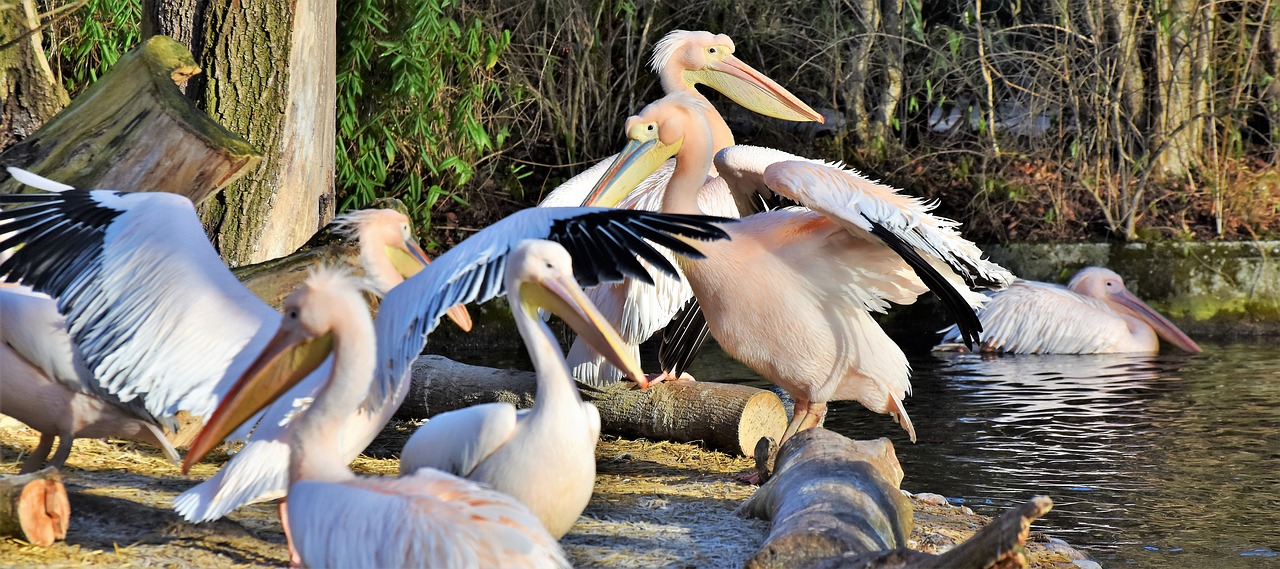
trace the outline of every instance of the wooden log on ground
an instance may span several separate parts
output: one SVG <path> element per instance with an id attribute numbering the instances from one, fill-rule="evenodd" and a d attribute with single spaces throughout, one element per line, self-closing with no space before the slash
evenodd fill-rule
<path id="1" fill-rule="evenodd" d="M 32 135 L 0 154 L 0 165 L 20 167 L 57 181 L 84 188 L 161 191 L 183 194 L 197 204 L 258 164 L 262 155 L 240 136 L 222 127 L 183 95 L 177 85 L 200 71 L 186 48 L 166 36 L 154 36 L 124 55 L 108 72 Z M 22 186 L 0 171 L 0 194 L 20 191 Z"/>
<path id="2" fill-rule="evenodd" d="M 70 517 L 69 501 L 58 470 L 52 467 L 24 475 L 0 476 L 0 534 L 19 537 L 34 545 L 49 546 L 56 540 L 65 539 Z"/>
<path id="3" fill-rule="evenodd" d="M 903 474 L 889 440 L 854 441 L 820 427 L 799 433 L 782 446 L 776 459 L 777 468 L 768 482 L 740 507 L 740 514 L 774 521 L 763 547 L 744 566 L 749 569 L 795 568 L 800 569 L 877 569 L 900 568 L 931 569 L 1002 569 L 1028 566 L 1023 550 L 1031 522 L 1050 510 L 1052 503 L 1047 497 L 1037 497 L 1009 511 L 968 540 L 939 556 L 907 549 L 906 542 L 912 528 L 911 502 L 898 490 Z"/>
<path id="4" fill-rule="evenodd" d="M 771 392 L 747 386 L 708 382 L 679 381 L 665 382 L 644 390 L 635 389 L 632 383 L 620 383 L 605 390 L 579 385 L 585 398 L 592 400 L 600 411 L 603 432 L 622 436 L 686 442 L 700 441 L 708 447 L 729 453 L 752 457 L 757 441 L 763 437 L 779 437 L 785 429 L 787 420 L 781 401 Z M 522 408 L 532 406 L 537 380 L 532 372 L 467 365 L 439 356 L 421 356 L 413 365 L 410 391 L 396 417 L 421 420 L 444 412 L 486 402 L 505 401 Z"/>

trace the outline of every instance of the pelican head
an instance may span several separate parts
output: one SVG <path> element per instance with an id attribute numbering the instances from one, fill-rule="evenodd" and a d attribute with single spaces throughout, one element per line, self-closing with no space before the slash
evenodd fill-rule
<path id="1" fill-rule="evenodd" d="M 181 467 L 184 474 L 205 456 L 223 439 L 259 411 L 295 385 L 314 370 L 333 352 L 335 344 L 334 330 L 351 320 L 350 307 L 367 308 L 361 292 L 367 290 L 367 284 L 341 270 L 321 267 L 315 270 L 303 285 L 285 299 L 280 328 L 219 404 L 191 445 Z M 365 333 L 372 335 L 372 326 L 366 315 L 365 323 L 369 328 Z"/>
<path id="2" fill-rule="evenodd" d="M 508 260 L 510 269 L 506 272 L 506 287 L 513 300 L 518 300 L 519 306 L 512 305 L 513 310 L 523 310 L 536 322 L 538 309 L 545 309 L 557 315 L 596 350 L 640 385 L 645 385 L 645 377 L 623 340 L 582 291 L 573 275 L 573 260 L 567 251 L 555 242 L 540 240 L 526 240 L 515 249 Z"/>
<path id="3" fill-rule="evenodd" d="M 785 120 L 805 122 L 824 122 L 823 117 L 780 85 L 734 56 L 735 45 L 727 35 L 700 31 L 675 30 L 663 37 L 655 46 L 651 64 L 653 69 L 662 79 L 667 92 L 676 92 L 681 87 L 692 89 L 698 84 L 705 84 L 724 94 L 742 106 L 761 114 Z"/>
<path id="4" fill-rule="evenodd" d="M 710 106 L 705 100 L 685 93 L 675 92 L 651 103 L 638 114 L 629 118 L 626 123 L 627 144 L 603 175 L 584 202 L 583 206 L 616 207 L 641 181 L 654 172 L 668 159 L 676 155 L 684 145 L 688 129 L 697 125 L 706 130 L 706 122 L 700 114 Z"/>
<path id="5" fill-rule="evenodd" d="M 1196 353 L 1203 351 L 1196 343 L 1172 323 L 1130 292 L 1119 275 L 1111 270 L 1099 267 L 1088 267 L 1078 272 L 1067 285 L 1069 289 L 1079 294 L 1100 300 L 1122 313 L 1127 314 L 1146 323 L 1162 338 L 1185 351 Z"/>
<path id="6" fill-rule="evenodd" d="M 409 218 L 400 212 L 389 209 L 368 209 L 348 212 L 334 219 L 333 231 L 342 236 L 355 240 L 359 248 L 362 265 L 366 271 L 366 275 L 377 291 L 384 294 L 404 280 L 418 273 L 430 260 L 417 243 Z M 459 305 L 451 308 L 446 314 L 464 331 L 470 331 L 472 324 L 471 317 L 464 306 Z"/>

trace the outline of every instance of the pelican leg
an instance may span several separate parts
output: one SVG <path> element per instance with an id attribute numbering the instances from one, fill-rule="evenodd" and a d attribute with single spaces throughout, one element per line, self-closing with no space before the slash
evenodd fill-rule
<path id="1" fill-rule="evenodd" d="M 283 498 L 278 501 L 278 511 L 282 526 L 286 539 L 290 560 L 290 568 L 297 568 L 303 566 L 300 555 L 293 546 L 288 520 L 286 499 Z"/>
<path id="2" fill-rule="evenodd" d="M 74 435 L 64 434 L 59 437 L 59 444 L 57 450 L 50 461 L 48 466 L 53 466 L 58 468 L 62 468 L 72 449 L 75 439 Z"/>
<path id="3" fill-rule="evenodd" d="M 827 412 L 827 402 L 810 402 L 808 410 L 808 414 L 805 418 L 803 423 L 798 427 L 797 432 L 820 426 L 824 419 Z"/>
<path id="4" fill-rule="evenodd" d="M 19 473 L 24 474 L 39 470 L 48 457 L 53 445 L 54 434 L 48 433 L 42 433 L 39 442 L 35 450 L 24 460 Z"/>
<path id="5" fill-rule="evenodd" d="M 795 398 L 793 416 L 784 434 L 779 442 L 780 446 L 799 431 L 805 429 L 801 425 L 809 420 L 811 402 L 805 399 Z M 825 404 L 822 404 L 824 412 L 825 412 Z"/>

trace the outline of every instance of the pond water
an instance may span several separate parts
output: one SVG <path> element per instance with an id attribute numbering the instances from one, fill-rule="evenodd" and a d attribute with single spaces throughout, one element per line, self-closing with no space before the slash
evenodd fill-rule
<path id="1" fill-rule="evenodd" d="M 911 354 L 913 394 L 905 403 L 920 438 L 916 445 L 886 416 L 874 414 L 851 402 L 833 403 L 825 426 L 853 438 L 891 437 L 906 474 L 904 489 L 940 493 L 983 514 L 994 515 L 1033 496 L 1046 493 L 1056 502 L 1053 511 L 1033 526 L 1085 550 L 1106 567 L 1124 566 L 1178 568 L 1280 567 L 1280 347 L 1272 344 L 1202 344 L 1205 353 L 1195 355 L 1172 353 L 1153 356 L 1019 356 L 933 355 L 923 348 Z M 690 372 L 704 381 L 754 376 L 750 369 L 709 348 Z"/>

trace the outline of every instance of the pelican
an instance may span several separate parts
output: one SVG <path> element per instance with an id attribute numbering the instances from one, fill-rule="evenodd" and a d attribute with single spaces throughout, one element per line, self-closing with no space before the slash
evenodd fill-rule
<path id="1" fill-rule="evenodd" d="M 616 203 L 644 177 L 673 155 L 677 162 L 661 207 L 665 213 L 699 213 L 697 197 L 704 184 L 725 185 L 738 200 L 750 200 L 756 193 L 781 195 L 811 208 L 789 208 L 754 214 L 724 228 L 732 239 L 702 245 L 705 260 L 679 262 L 702 308 L 712 334 L 726 351 L 793 395 L 796 410 L 783 439 L 819 423 L 825 414 L 827 401 L 854 399 L 875 412 L 892 414 L 915 441 L 915 431 L 901 400 L 910 393 L 909 368 L 904 354 L 870 317 L 870 311 L 884 311 L 890 302 L 907 305 L 927 290 L 933 290 L 956 316 L 966 340 L 975 340 L 980 328 L 972 309 L 985 299 L 969 288 L 1004 287 L 1012 277 L 1007 271 L 981 258 L 978 248 L 958 235 L 955 222 L 933 216 L 922 202 L 835 165 L 804 159 L 770 149 L 734 146 L 714 155 L 702 101 L 677 92 L 655 102 L 627 121 L 629 142 L 595 188 L 589 202 L 607 205 Z M 706 182 L 713 159 L 721 177 Z"/>
<path id="2" fill-rule="evenodd" d="M 1185 351 L 1196 353 L 1202 351 L 1196 343 L 1172 323 L 1130 292 L 1118 274 L 1103 267 L 1088 267 L 1078 272 L 1067 286 L 1017 279 L 1005 290 L 996 295 L 977 313 L 986 333 L 978 350 L 985 352 L 1059 354 L 1158 353 L 1160 338 Z M 954 330 L 944 330 L 943 344 L 934 349 L 952 349 L 957 337 Z"/>
<path id="3" fill-rule="evenodd" d="M 402 478 L 361 477 L 348 470 L 342 443 L 345 418 L 358 413 L 373 383 L 376 360 L 374 330 L 359 282 L 340 272 L 320 268 L 286 300 L 278 331 L 231 389 L 194 442 L 183 464 L 184 473 L 226 436 L 307 374 L 294 366 L 316 358 L 315 352 L 333 352 L 333 367 L 307 412 L 295 421 L 285 442 L 289 446 L 288 473 L 289 533 L 302 567 L 570 567 L 560 548 L 529 510 L 507 495 L 433 469 L 422 469 Z"/>
<path id="4" fill-rule="evenodd" d="M 70 190 L 55 194 L 0 195 L 0 203 L 33 203 L 0 213 L 10 236 L 0 240 L 0 252 L 23 244 L 0 267 L 0 277 L 23 282 L 56 298 L 90 367 L 112 372 L 98 377 L 140 381 L 153 378 L 214 383 L 221 395 L 266 343 L 280 316 L 238 285 L 204 238 L 189 201 L 176 195 Z M 407 394 L 409 366 L 425 346 L 427 335 L 454 306 L 491 298 L 504 292 L 502 276 L 509 250 L 526 238 L 558 241 L 573 254 L 575 276 L 586 286 L 627 276 L 649 278 L 636 255 L 670 275 L 675 269 L 648 241 L 685 255 L 700 256 L 698 249 L 675 236 L 699 240 L 724 238 L 725 234 L 715 223 L 725 220 L 600 208 L 532 208 L 515 213 L 464 240 L 412 278 L 390 291 L 378 310 L 380 376 L 359 412 L 345 418 L 341 456 L 348 463 L 374 439 Z M 284 430 L 301 413 L 328 370 L 323 365 L 268 410 L 242 449 L 213 478 L 175 498 L 175 509 L 190 521 L 213 521 L 244 504 L 284 497 L 289 453 Z M 182 287 L 174 280 L 185 275 Z"/>
<path id="5" fill-rule="evenodd" d="M 601 427 L 596 406 L 581 399 L 552 330 L 536 314 L 540 307 L 554 312 L 615 365 L 637 379 L 643 374 L 621 339 L 580 290 L 572 277 L 572 260 L 563 247 L 548 241 L 527 241 L 513 252 L 506 271 L 505 284 L 512 311 L 537 373 L 537 391 L 532 408 L 518 412 L 512 403 L 483 404 L 437 415 L 417 430 L 406 444 L 401 455 L 400 473 L 407 475 L 427 466 L 477 481 L 512 496 L 530 508 L 555 539 L 568 532 L 591 498 L 595 476 L 595 449 Z"/>
<path id="6" fill-rule="evenodd" d="M 179 458 L 161 428 L 176 429 L 175 414 L 182 409 L 199 416 L 209 413 L 207 405 L 222 393 L 209 363 L 196 370 L 179 367 L 164 369 L 164 364 L 186 365 L 155 352 L 140 356 L 141 366 L 159 360 L 163 378 L 151 379 L 146 369 L 121 369 L 100 346 L 115 342 L 128 348 L 150 349 L 151 343 L 134 343 L 97 326 L 97 312 L 81 322 L 75 341 L 53 299 L 26 287 L 9 284 L 0 288 L 0 309 L 7 323 L 0 331 L 6 372 L 0 382 L 5 395 L 0 402 L 0 412 L 16 418 L 41 432 L 41 441 L 22 467 L 24 471 L 37 468 L 49 455 L 55 435 L 61 442 L 50 464 L 60 467 L 69 454 L 75 437 L 122 437 L 159 446 L 174 463 Z M 108 235 L 135 233 L 129 241 L 114 241 L 111 253 L 123 271 L 132 271 L 134 263 L 149 264 L 145 251 L 169 248 L 187 255 L 188 264 L 159 261 L 153 273 L 128 275 L 129 282 L 115 283 L 106 293 L 136 304 L 153 291 L 168 291 L 164 306 L 190 306 L 197 314 L 219 311 L 219 302 L 237 302 L 237 313 L 220 315 L 238 321 L 211 349 L 226 355 L 239 343 L 243 350 L 250 329 L 271 322 L 274 311 L 239 285 L 209 245 L 189 203 L 177 198 L 164 198 L 164 204 L 151 204 L 146 197 L 131 202 L 155 209 L 154 214 L 178 216 L 169 227 L 144 234 L 149 229 L 126 225 L 128 221 L 105 220 L 102 229 Z M 336 218 L 335 232 L 356 240 L 365 272 L 377 291 L 384 292 L 429 261 L 414 241 L 407 216 L 391 210 L 363 210 Z M 145 319 L 141 329 L 156 330 L 157 344 L 171 343 L 196 351 L 203 349 L 191 329 L 203 331 L 199 322 L 172 323 L 175 313 L 144 302 L 116 317 Z M 71 187 L 16 169 L 9 169 L 14 177 L 33 187 L 61 193 Z M 465 309 L 457 306 L 450 314 L 464 329 L 471 326 Z M 214 281 L 202 281 L 191 276 L 196 270 L 224 277 Z M 90 366 L 73 346 L 89 345 Z M 154 274 L 172 275 L 172 281 L 159 281 Z M 224 372 L 234 364 L 223 363 Z"/>
<path id="7" fill-rule="evenodd" d="M 700 31 L 675 30 L 667 34 L 655 45 L 651 63 L 665 93 L 684 93 L 707 103 L 700 109 L 711 130 L 713 146 L 716 151 L 735 144 L 731 131 L 721 116 L 696 89 L 697 84 L 704 84 L 726 95 L 739 104 L 757 113 L 785 120 L 823 122 L 823 117 L 783 87 L 736 57 L 734 42 L 726 35 Z M 684 278 L 658 277 L 656 287 L 642 286 L 630 279 L 589 290 L 588 295 L 631 347 L 632 357 L 639 358 L 638 346 L 664 327 L 693 295 Z M 585 343 L 575 340 L 567 358 L 576 377 L 590 384 L 602 384 L 621 379 L 623 374 Z M 616 156 L 602 161 L 552 191 L 540 206 L 579 206 Z M 658 211 L 674 164 L 668 163 L 646 178 L 618 207 Z M 717 216 L 738 217 L 740 213 L 731 196 L 717 188 L 709 188 L 698 197 L 703 212 Z M 652 380 L 656 382 L 669 377 L 680 377 L 684 363 L 662 357 L 663 371 Z M 695 351 L 700 344 L 685 344 L 682 349 Z M 640 385 L 645 386 L 650 382 L 647 377 Z"/>

